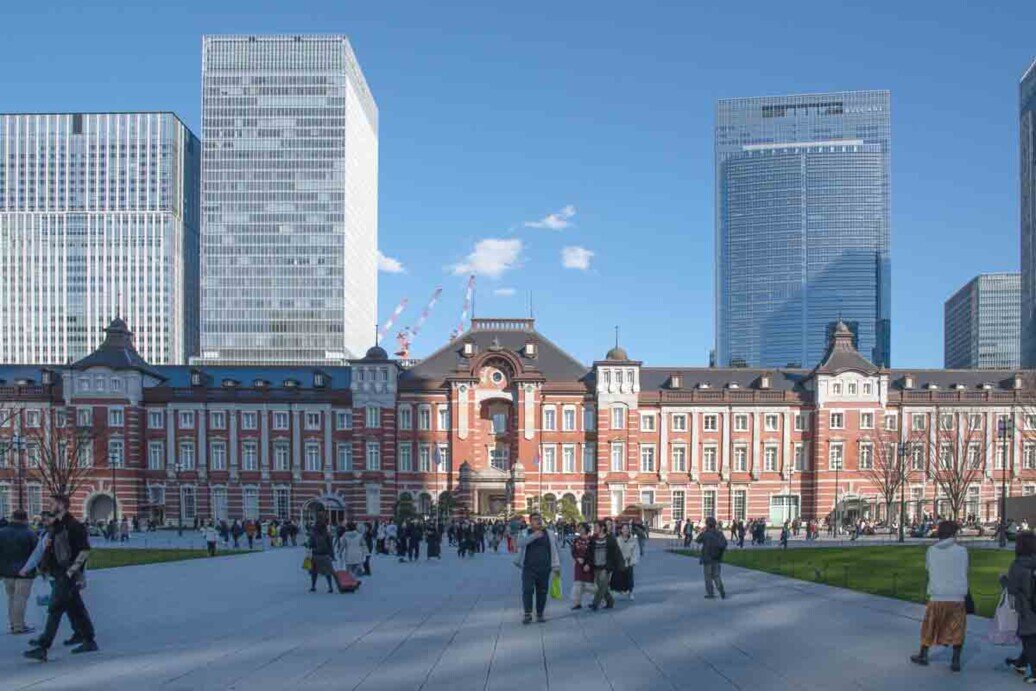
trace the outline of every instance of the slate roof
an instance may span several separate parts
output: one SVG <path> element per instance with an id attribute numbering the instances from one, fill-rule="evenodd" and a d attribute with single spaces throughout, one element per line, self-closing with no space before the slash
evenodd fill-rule
<path id="1" fill-rule="evenodd" d="M 191 388 L 191 372 L 200 371 L 203 375 L 203 386 L 212 389 L 222 389 L 224 380 L 235 380 L 241 388 L 252 388 L 256 379 L 267 381 L 270 388 L 284 388 L 287 381 L 294 380 L 300 389 L 313 388 L 314 375 L 318 372 L 323 373 L 327 379 L 326 389 L 349 389 L 351 382 L 351 368 L 347 366 L 334 367 L 304 366 L 291 367 L 285 366 L 157 366 L 153 368 L 164 377 L 167 385 L 173 388 Z"/>
<path id="2" fill-rule="evenodd" d="M 642 367 L 640 373 L 641 391 L 669 389 L 669 384 L 672 374 L 681 375 L 681 390 L 692 390 L 698 388 L 700 384 L 707 384 L 709 389 L 724 389 L 735 383 L 738 389 L 756 389 L 762 376 L 770 376 L 770 390 L 781 391 L 802 390 L 803 382 L 809 378 L 810 371 L 803 369 L 727 368 Z"/>
<path id="3" fill-rule="evenodd" d="M 94 351 L 71 365 L 71 369 L 84 369 L 92 367 L 105 367 L 117 370 L 122 369 L 134 369 L 156 377 L 163 377 L 139 355 L 133 344 L 133 336 L 124 320 L 117 316 L 104 331 L 106 336 L 101 345 Z"/>
<path id="4" fill-rule="evenodd" d="M 836 325 L 826 353 L 820 364 L 814 369 L 814 373 L 836 375 L 846 371 L 857 371 L 868 375 L 872 375 L 878 372 L 879 368 L 860 354 L 853 344 L 853 337 L 852 333 L 846 324 L 840 320 Z"/>

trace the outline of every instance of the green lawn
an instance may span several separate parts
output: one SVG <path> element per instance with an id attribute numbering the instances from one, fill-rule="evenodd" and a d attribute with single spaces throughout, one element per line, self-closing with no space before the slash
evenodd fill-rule
<path id="1" fill-rule="evenodd" d="M 829 548 L 812 548 L 781 550 L 750 550 L 728 549 L 723 560 L 729 564 L 804 580 L 808 580 L 869 593 L 917 602 L 925 602 L 925 547 L 905 546 Z M 1013 558 L 1014 553 L 976 548 L 970 551 L 970 570 L 969 579 L 977 613 L 988 617 L 992 616 L 1000 596 L 999 574 L 1006 572 Z M 688 556 L 698 556 L 690 551 L 681 551 Z"/>
<path id="2" fill-rule="evenodd" d="M 206 550 L 176 549 L 116 549 L 94 548 L 91 552 L 87 567 L 91 571 L 95 570 L 143 564 L 167 562 L 203 558 L 209 558 Z M 247 553 L 247 550 L 219 550 L 216 555 L 237 554 Z"/>

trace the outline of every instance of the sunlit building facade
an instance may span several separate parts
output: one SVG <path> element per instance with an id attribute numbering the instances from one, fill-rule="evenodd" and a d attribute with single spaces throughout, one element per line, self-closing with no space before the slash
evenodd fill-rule
<path id="1" fill-rule="evenodd" d="M 1020 366 L 1019 350 L 1020 336 L 1020 277 L 1018 273 L 989 273 L 976 276 L 946 301 L 944 307 L 944 367 L 953 369 L 968 368 L 1016 368 Z"/>

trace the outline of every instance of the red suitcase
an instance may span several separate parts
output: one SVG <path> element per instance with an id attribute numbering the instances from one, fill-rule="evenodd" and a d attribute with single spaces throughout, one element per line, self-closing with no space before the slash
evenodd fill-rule
<path id="1" fill-rule="evenodd" d="M 361 585 L 361 581 L 357 580 L 352 574 L 352 573 L 346 570 L 340 570 L 335 572 L 338 589 L 340 593 L 354 592 Z"/>

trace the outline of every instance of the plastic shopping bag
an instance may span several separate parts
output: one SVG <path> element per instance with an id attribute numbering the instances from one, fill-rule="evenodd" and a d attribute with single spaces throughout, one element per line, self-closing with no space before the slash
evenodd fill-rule
<path id="1" fill-rule="evenodd" d="M 563 600 L 561 577 L 560 573 L 554 572 L 551 576 L 549 586 L 549 594 L 552 599 L 557 600 Z"/>
<path id="2" fill-rule="evenodd" d="M 311 555 L 307 553 L 307 554 L 304 558 L 302 565 L 302 569 L 306 571 L 311 571 L 313 566 L 313 561 Z"/>
<path id="3" fill-rule="evenodd" d="M 1004 589 L 990 625 L 988 640 L 995 645 L 1019 645 L 1019 639 L 1017 635 L 1018 621 L 1018 615 L 1013 605 L 1013 599 Z"/>

